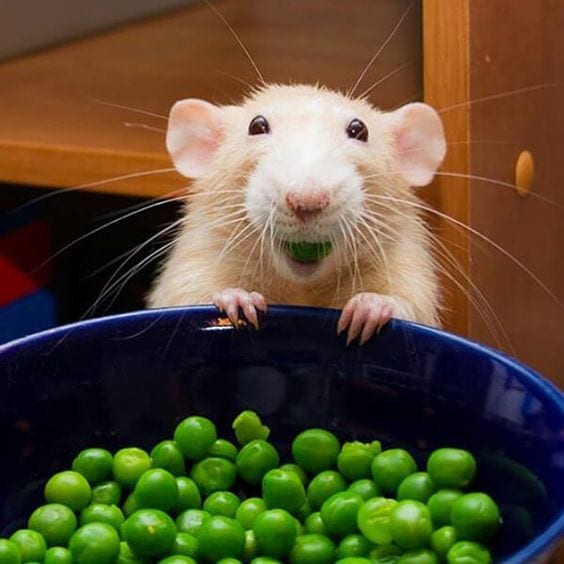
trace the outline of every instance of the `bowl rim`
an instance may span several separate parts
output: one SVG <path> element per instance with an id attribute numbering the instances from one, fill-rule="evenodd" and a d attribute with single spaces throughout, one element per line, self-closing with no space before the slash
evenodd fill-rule
<path id="1" fill-rule="evenodd" d="M 184 316 L 188 313 L 203 319 L 215 320 L 219 316 L 223 317 L 213 305 L 193 305 L 139 310 L 89 319 L 62 325 L 24 336 L 0 345 L 0 366 L 3 356 L 28 345 L 62 336 L 69 331 L 86 331 L 94 327 L 119 324 L 129 320 L 138 320 L 146 317 L 150 318 L 155 316 L 168 317 Z M 390 323 L 392 329 L 409 330 L 419 334 L 430 335 L 454 344 L 462 345 L 476 352 L 484 353 L 519 373 L 538 394 L 557 405 L 560 411 L 564 412 L 564 393 L 554 384 L 533 369 L 499 350 L 450 332 L 408 321 L 393 319 Z M 544 552 L 564 538 L 564 506 L 537 537 L 509 557 L 499 562 L 499 564 L 523 564 L 532 563 L 532 558 L 540 558 L 544 556 Z M 322 316 L 326 320 L 331 317 L 336 322 L 340 313 L 338 309 L 304 306 L 269 305 L 267 320 L 274 321 L 293 316 L 316 319 Z M 222 330 L 236 330 L 231 326 L 223 326 Z"/>

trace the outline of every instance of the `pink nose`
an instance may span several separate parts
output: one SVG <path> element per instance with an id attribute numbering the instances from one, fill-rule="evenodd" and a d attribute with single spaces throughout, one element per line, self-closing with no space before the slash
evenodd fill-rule
<path id="1" fill-rule="evenodd" d="M 323 212 L 329 204 L 329 196 L 326 191 L 318 189 L 312 189 L 310 190 L 289 192 L 286 197 L 286 201 L 290 209 L 295 216 L 302 221 L 307 221 L 313 219 Z"/>

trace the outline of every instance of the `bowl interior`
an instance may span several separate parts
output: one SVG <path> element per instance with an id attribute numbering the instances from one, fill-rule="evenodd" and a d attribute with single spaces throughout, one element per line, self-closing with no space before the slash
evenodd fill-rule
<path id="1" fill-rule="evenodd" d="M 491 350 L 447 334 L 412 324 L 394 321 L 366 346 L 346 345 L 336 334 L 337 311 L 308 308 L 272 308 L 258 331 L 247 328 L 236 330 L 225 323 L 213 308 L 203 307 L 140 312 L 82 323 L 29 337 L 0 347 L 0 440 L 3 447 L 3 462 L 0 466 L 0 536 L 24 524 L 31 510 L 42 502 L 42 488 L 48 475 L 69 467 L 73 457 L 82 447 L 99 446 L 115 450 L 127 445 L 148 448 L 171 436 L 176 423 L 190 413 L 211 416 L 225 437 L 231 438 L 230 422 L 242 409 L 255 409 L 272 428 L 272 439 L 285 454 L 293 435 L 307 427 L 327 427 L 344 439 L 380 439 L 385 446 L 405 447 L 414 454 L 423 470 L 427 453 L 438 446 L 460 446 L 476 453 L 479 470 L 474 489 L 485 489 L 501 504 L 505 526 L 495 545 L 495 555 L 502 562 L 528 562 L 564 532 L 564 401 L 561 393 L 527 368 Z"/>

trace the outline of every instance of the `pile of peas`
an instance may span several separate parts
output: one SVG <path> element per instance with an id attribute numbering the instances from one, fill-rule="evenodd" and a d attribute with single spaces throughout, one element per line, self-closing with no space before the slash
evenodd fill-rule
<path id="1" fill-rule="evenodd" d="M 418 471 L 414 458 L 402 448 L 382 450 L 379 441 L 340 443 L 335 435 L 324 429 L 307 429 L 295 437 L 291 447 L 294 462 L 282 464 L 276 448 L 268 442 L 269 430 L 254 412 L 246 410 L 232 422 L 237 444 L 218 437 L 214 423 L 200 415 L 186 418 L 175 428 L 174 439 L 158 443 L 150 453 L 136 447 L 124 448 L 113 454 L 97 447 L 84 450 L 74 458 L 72 469 L 55 474 L 47 481 L 44 492 L 46 503 L 31 514 L 26 529 L 17 530 L 9 539 L 0 539 L 0 564 L 40 563 L 47 564 L 192 564 L 198 562 L 270 564 L 285 562 L 296 564 L 431 564 L 445 562 L 452 564 L 484 564 L 492 561 L 485 543 L 494 536 L 501 521 L 495 502 L 484 492 L 463 493 L 474 477 L 477 463 L 469 452 L 453 448 L 436 449 L 427 459 L 426 472 Z"/>

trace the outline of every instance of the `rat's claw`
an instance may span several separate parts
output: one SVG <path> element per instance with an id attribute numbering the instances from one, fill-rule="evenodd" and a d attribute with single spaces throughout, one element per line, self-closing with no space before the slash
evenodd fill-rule
<path id="1" fill-rule="evenodd" d="M 259 324 L 258 320 L 257 309 L 263 312 L 267 310 L 266 300 L 262 295 L 256 292 L 250 292 L 237 288 L 229 288 L 215 294 L 212 299 L 213 303 L 221 312 L 225 313 L 233 325 L 237 328 L 239 321 L 239 311 L 241 311 L 246 319 L 257 329 Z"/>
<path id="2" fill-rule="evenodd" d="M 347 345 L 360 336 L 360 345 L 366 343 L 374 334 L 380 330 L 383 325 L 389 321 L 393 314 L 393 300 L 389 297 L 373 293 L 361 293 L 352 297 L 345 306 L 342 312 L 338 324 L 337 331 L 340 335 L 348 326 L 347 339 Z"/>

